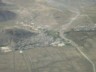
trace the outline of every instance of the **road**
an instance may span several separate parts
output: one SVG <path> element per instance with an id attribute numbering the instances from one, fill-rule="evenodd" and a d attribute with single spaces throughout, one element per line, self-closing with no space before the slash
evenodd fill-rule
<path id="1" fill-rule="evenodd" d="M 76 47 L 76 48 L 82 55 L 85 59 L 89 61 L 89 64 L 90 62 L 93 68 L 93 72 L 96 72 L 95 65 L 93 61 L 81 50 L 81 47 L 76 44 L 76 43 L 69 39 L 64 36 L 64 33 L 68 28 L 80 15 L 80 13 L 78 12 L 76 12 L 76 16 L 75 16 L 69 21 L 70 22 L 66 24 L 62 26 L 62 27 L 59 32 L 60 33 L 60 37 L 66 41 L 67 42 L 68 42 L 75 47 Z M 73 12 L 72 9 L 71 11 Z M 74 12 L 75 12 L 75 11 L 74 10 Z"/>

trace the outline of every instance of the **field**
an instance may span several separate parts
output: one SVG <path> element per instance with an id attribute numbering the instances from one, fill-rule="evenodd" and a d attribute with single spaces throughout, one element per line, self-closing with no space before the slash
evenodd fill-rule
<path id="1" fill-rule="evenodd" d="M 40 0 L 13 0 L 4 0 L 6 6 L 8 4 L 6 3 L 12 4 L 11 8 L 10 6 L 6 8 L 2 6 L 2 8 L 0 8 L 0 72 L 96 72 L 92 69 L 95 68 L 96 58 L 95 51 L 96 53 L 96 5 L 91 1 L 87 0 L 79 2 L 79 0 L 70 2 L 66 0 L 59 0 L 61 1 L 53 0 L 44 0 L 46 1 Z M 6 48 L 6 46 L 10 50 L 12 51 L 10 52 L 4 52 L 2 48 Z M 81 53 L 78 49 L 79 48 L 84 54 Z M 77 45 L 79 46 L 78 48 L 75 46 Z M 67 39 L 68 40 L 70 41 L 68 43 Z M 62 35 L 63 33 L 64 37 Z M 75 43 L 76 45 L 73 45 Z M 85 57 L 87 56 L 88 58 Z M 90 60 L 87 59 L 89 58 Z"/>
<path id="2" fill-rule="evenodd" d="M 15 51 L 15 56 L 13 52 L 12 53 L 2 54 L 0 55 L 1 59 L 0 60 L 0 71 L 4 72 L 8 71 L 6 72 L 11 72 L 11 71 L 13 72 L 14 70 L 20 72 L 64 72 L 62 71 L 69 72 L 78 72 L 76 71 L 81 72 L 81 71 L 84 72 L 90 72 L 92 71 L 92 67 L 88 61 L 79 53 L 78 52 L 74 47 L 70 46 L 67 46 L 63 47 L 54 47 L 38 48 L 33 48 L 29 50 L 24 51 L 24 53 L 22 54 L 19 53 L 19 51 Z"/>

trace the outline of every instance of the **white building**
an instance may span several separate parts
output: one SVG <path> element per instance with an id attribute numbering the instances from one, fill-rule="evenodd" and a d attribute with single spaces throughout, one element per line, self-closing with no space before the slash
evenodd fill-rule
<path id="1" fill-rule="evenodd" d="M 6 53 L 7 52 L 11 52 L 12 51 L 10 47 L 6 46 L 4 47 L 0 47 L 1 51 L 2 52 Z"/>

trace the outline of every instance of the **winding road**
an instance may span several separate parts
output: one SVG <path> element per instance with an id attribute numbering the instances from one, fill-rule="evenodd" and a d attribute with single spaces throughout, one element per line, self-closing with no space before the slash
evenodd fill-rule
<path id="1" fill-rule="evenodd" d="M 82 55 L 85 59 L 89 61 L 89 62 L 92 66 L 93 68 L 93 72 L 96 72 L 95 65 L 93 61 L 81 50 L 81 47 L 76 44 L 76 43 L 69 39 L 64 36 L 64 33 L 68 28 L 80 15 L 79 11 L 77 12 L 70 10 L 71 11 L 76 13 L 76 16 L 73 17 L 70 21 L 70 22 L 62 26 L 62 27 L 59 32 L 60 33 L 60 37 L 66 41 L 67 42 L 68 42 L 75 47 L 76 47 L 76 48 Z"/>

